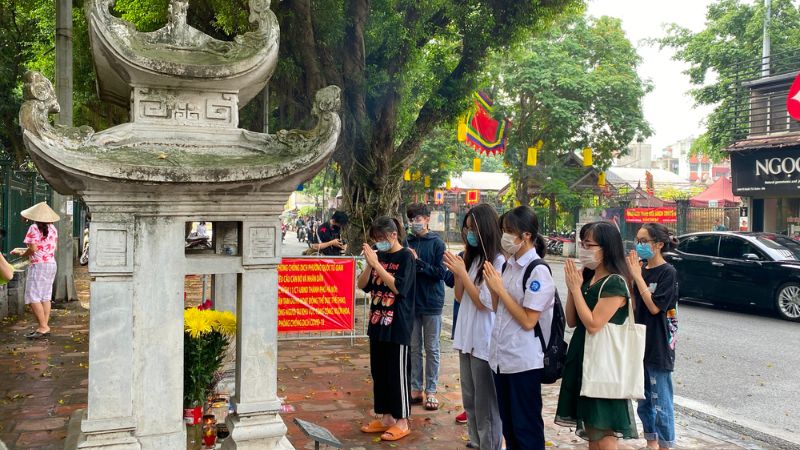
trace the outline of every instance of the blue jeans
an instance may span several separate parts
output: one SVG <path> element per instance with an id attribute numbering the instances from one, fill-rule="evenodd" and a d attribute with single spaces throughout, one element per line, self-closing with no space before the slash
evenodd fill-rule
<path id="1" fill-rule="evenodd" d="M 645 367 L 645 399 L 638 401 L 637 413 L 643 425 L 644 438 L 649 441 L 657 441 L 659 446 L 665 448 L 675 448 L 675 435 L 673 401 L 673 386 L 670 371 Z"/>
<path id="2" fill-rule="evenodd" d="M 423 365 L 422 348 L 424 340 L 425 356 L 425 393 L 430 394 L 435 394 L 437 390 L 440 361 L 440 338 L 442 323 L 442 315 L 424 315 L 415 317 L 412 330 L 410 351 L 411 363 L 411 391 L 422 391 L 423 373 Z"/>

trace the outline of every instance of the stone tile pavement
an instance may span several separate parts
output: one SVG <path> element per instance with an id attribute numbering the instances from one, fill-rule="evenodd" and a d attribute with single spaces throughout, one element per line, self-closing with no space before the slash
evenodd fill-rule
<path id="1" fill-rule="evenodd" d="M 358 428 L 371 418 L 371 381 L 369 375 L 368 342 L 364 339 L 355 340 L 354 345 L 347 339 L 283 341 L 279 344 L 278 393 L 295 412 L 284 414 L 290 440 L 297 449 L 312 449 L 313 445 L 291 421 L 295 417 L 310 421 L 327 428 L 349 448 L 462 449 L 467 441 L 466 425 L 457 425 L 453 419 L 461 410 L 457 355 L 451 349 L 449 340 L 443 337 L 439 399 L 442 404 L 440 411 L 430 412 L 419 406 L 412 406 L 412 434 L 397 443 L 380 442 L 377 435 L 365 435 Z M 34 325 L 31 314 L 0 322 L 0 449 L 5 445 L 10 449 L 63 449 L 69 417 L 73 410 L 86 407 L 88 364 L 88 280 L 84 269 L 75 272 L 81 302 L 68 303 L 65 309 L 54 309 L 51 322 L 52 336 L 49 340 L 29 341 L 22 336 Z M 750 449 L 765 448 L 762 444 L 720 429 L 688 416 L 678 415 L 678 443 L 681 448 L 724 449 Z M 572 430 L 555 426 L 552 421 L 557 400 L 558 386 L 544 387 L 544 413 L 548 446 L 552 448 L 586 448 L 586 444 L 575 436 Z M 636 449 L 645 445 L 643 440 L 621 442 L 620 449 Z"/>

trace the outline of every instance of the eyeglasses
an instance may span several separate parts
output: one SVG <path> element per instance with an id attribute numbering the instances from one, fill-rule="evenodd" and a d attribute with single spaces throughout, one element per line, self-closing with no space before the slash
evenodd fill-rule
<path id="1" fill-rule="evenodd" d="M 634 241 L 638 244 L 645 244 L 654 242 L 654 240 L 646 239 L 637 239 Z"/>
<path id="2" fill-rule="evenodd" d="M 582 249 L 588 249 L 593 247 L 597 247 L 601 246 L 598 244 L 590 243 L 584 242 L 586 241 L 581 241 L 580 244 L 579 244 Z"/>

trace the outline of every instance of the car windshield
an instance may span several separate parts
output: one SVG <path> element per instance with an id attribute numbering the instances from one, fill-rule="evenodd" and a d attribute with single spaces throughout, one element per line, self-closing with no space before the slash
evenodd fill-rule
<path id="1" fill-rule="evenodd" d="M 787 237 L 778 235 L 763 235 L 755 237 L 759 242 L 776 253 L 781 256 L 781 259 L 794 260 L 800 260 L 800 242 L 795 241 Z"/>

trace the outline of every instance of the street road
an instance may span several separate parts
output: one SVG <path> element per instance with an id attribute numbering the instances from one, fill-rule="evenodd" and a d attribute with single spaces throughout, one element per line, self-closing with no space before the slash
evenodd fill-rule
<path id="1" fill-rule="evenodd" d="M 800 324 L 783 321 L 770 314 L 749 314 L 682 301 L 679 307 L 679 328 L 676 370 L 674 374 L 675 394 L 680 404 L 682 398 L 689 400 L 692 408 L 739 423 L 748 422 L 757 428 L 782 430 L 794 436 L 796 441 L 800 441 L 797 426 L 800 422 L 800 390 L 798 386 L 800 367 L 800 353 L 797 349 L 800 342 Z M 563 260 L 550 257 L 549 262 L 563 302 L 567 301 L 563 267 Z M 283 255 L 298 255 L 307 246 L 298 243 L 291 231 L 285 238 Z M 444 334 L 448 336 L 452 321 L 453 291 L 446 289 Z"/>

